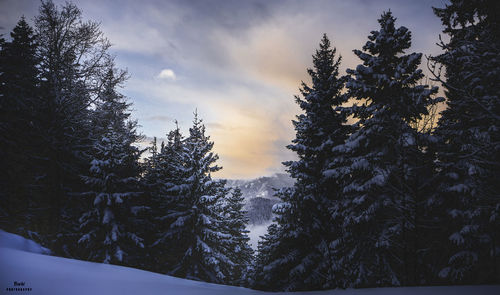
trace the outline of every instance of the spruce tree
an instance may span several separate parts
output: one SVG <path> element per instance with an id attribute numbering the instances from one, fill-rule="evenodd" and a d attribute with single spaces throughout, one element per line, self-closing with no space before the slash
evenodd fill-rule
<path id="1" fill-rule="evenodd" d="M 265 235 L 261 237 L 258 243 L 257 252 L 253 265 L 253 270 L 250 279 L 251 279 L 250 284 L 252 288 L 260 290 L 277 290 L 275 283 L 277 282 L 273 276 L 279 274 L 276 272 L 273 273 L 269 272 L 264 272 L 264 268 L 269 265 L 273 261 L 275 261 L 279 243 L 279 228 L 276 223 L 272 223 L 268 228 Z"/>
<path id="2" fill-rule="evenodd" d="M 403 54 L 411 45 L 411 34 L 406 27 L 395 28 L 395 19 L 390 11 L 382 14 L 379 20 L 381 30 L 372 32 L 362 50 L 353 51 L 364 63 L 346 71 L 351 75 L 346 85 L 350 97 L 362 102 L 347 109 L 357 121 L 355 130 L 343 145 L 333 148 L 342 155 L 340 165 L 330 173 L 343 178 L 343 193 L 342 208 L 344 234 L 334 246 L 341 252 L 337 256 L 342 257 L 339 268 L 344 269 L 346 286 L 357 287 L 416 284 L 419 280 L 416 273 L 419 236 L 416 230 L 418 226 L 417 207 L 425 201 L 420 185 L 412 186 L 420 172 L 417 166 L 421 152 L 417 143 L 420 136 L 412 127 L 415 122 L 428 113 L 428 106 L 438 101 L 431 96 L 437 92 L 437 87 L 430 88 L 426 85 L 417 85 L 423 77 L 422 71 L 418 69 L 421 59 L 421 53 Z"/>
<path id="3" fill-rule="evenodd" d="M 223 283 L 230 277 L 230 271 L 234 264 L 223 249 L 229 242 L 231 236 L 223 231 L 224 225 L 217 206 L 218 200 L 228 193 L 223 180 L 213 180 L 211 174 L 221 169 L 215 163 L 219 157 L 212 152 L 213 144 L 205 133 L 205 126 L 195 113 L 193 125 L 189 130 L 189 135 L 184 142 L 184 152 L 182 156 L 183 170 L 183 178 L 181 183 L 172 187 L 171 191 L 177 191 L 179 196 L 173 205 L 174 211 L 168 216 L 174 218 L 169 228 L 170 245 L 173 252 L 179 254 L 175 263 L 169 274 L 185 278 L 210 282 Z"/>
<path id="4" fill-rule="evenodd" d="M 144 191 L 142 198 L 144 202 L 144 214 L 141 227 L 142 227 L 141 236 L 144 240 L 144 248 L 145 252 L 142 258 L 143 269 L 159 272 L 158 253 L 151 248 L 155 238 L 155 235 L 159 229 L 155 220 L 154 209 L 158 207 L 153 201 L 156 192 L 156 188 L 160 185 L 160 174 L 158 170 L 158 163 L 159 165 L 158 156 L 159 152 L 158 149 L 157 138 L 154 136 L 147 150 L 149 150 L 150 156 L 146 158 L 142 164 L 143 175 L 140 180 L 142 190 Z"/>
<path id="5" fill-rule="evenodd" d="M 105 263 L 122 264 L 128 264 L 132 255 L 143 247 L 143 239 L 137 235 L 137 229 L 134 223 L 134 216 L 137 212 L 134 205 L 138 204 L 137 200 L 141 195 L 139 188 L 140 167 L 138 161 L 141 153 L 137 147 L 133 145 L 138 139 L 135 129 L 135 123 L 129 120 L 130 113 L 127 112 L 129 105 L 124 101 L 124 97 L 116 92 L 116 80 L 112 70 L 110 69 L 104 82 L 105 89 L 100 97 L 100 101 L 95 112 L 94 126 L 98 136 L 95 141 L 88 175 L 81 176 L 89 190 L 82 195 L 91 201 L 90 206 L 80 219 L 80 228 L 81 236 L 78 241 L 83 257 L 88 260 Z"/>
<path id="6" fill-rule="evenodd" d="M 40 206 L 33 193 L 33 185 L 37 170 L 33 162 L 38 152 L 40 140 L 37 122 L 37 113 L 36 108 L 40 101 L 39 92 L 39 79 L 38 60 L 36 56 L 37 47 L 33 30 L 23 16 L 10 34 L 11 41 L 2 40 L 0 54 L 0 164 L 3 168 L 0 174 L 0 226 L 5 230 L 24 235 L 31 239 L 39 240 L 35 234 L 37 230 L 37 215 L 33 209 Z"/>
<path id="7" fill-rule="evenodd" d="M 435 266 L 441 268 L 439 274 L 442 278 L 450 282 L 471 283 L 483 283 L 500 282 L 500 189 L 498 181 L 500 166 L 500 58 L 500 6 L 498 1 L 487 0 L 459 1 L 453 0 L 443 8 L 434 8 L 434 12 L 441 20 L 449 40 L 440 44 L 444 53 L 433 58 L 434 64 L 430 66 L 437 78 L 443 83 L 447 98 L 447 107 L 441 114 L 436 133 L 440 140 L 437 146 L 438 158 L 439 185 L 436 195 L 437 203 L 446 215 L 440 220 L 447 230 L 441 233 L 445 237 L 440 250 L 446 260 Z M 442 67 L 445 71 L 444 76 L 439 72 Z"/>
<path id="8" fill-rule="evenodd" d="M 164 273 L 168 273 L 178 261 L 181 254 L 175 251 L 172 245 L 176 243 L 173 232 L 170 228 L 172 223 L 175 221 L 179 214 L 177 205 L 181 201 L 182 195 L 181 186 L 183 182 L 185 174 L 183 161 L 184 157 L 185 147 L 183 143 L 183 137 L 178 126 L 167 134 L 167 144 L 162 143 L 159 151 L 154 148 L 151 156 L 149 159 L 144 178 L 150 197 L 152 230 L 149 255 L 153 266 L 153 270 Z"/>
<path id="9" fill-rule="evenodd" d="M 287 192 L 286 201 L 275 213 L 280 216 L 276 219 L 281 229 L 280 243 L 284 243 L 289 252 L 281 254 L 281 262 L 273 261 L 265 269 L 270 272 L 288 273 L 280 288 L 287 290 L 308 290 L 336 287 L 332 253 L 329 248 L 330 239 L 338 235 L 339 229 L 335 224 L 329 210 L 339 198 L 339 182 L 329 179 L 327 171 L 334 165 L 335 155 L 332 150 L 336 145 L 343 144 L 349 130 L 346 124 L 346 117 L 344 113 L 334 109 L 345 102 L 345 96 L 341 94 L 346 79 L 339 76 L 340 57 L 335 58 L 336 49 L 331 47 L 330 42 L 325 33 L 321 41 L 320 47 L 313 56 L 314 69 L 307 69 L 312 81 L 311 87 L 302 82 L 301 96 L 296 96 L 296 102 L 304 112 L 293 122 L 297 136 L 287 148 L 297 153 L 299 160 L 285 162 L 291 177 L 296 179 L 293 189 Z"/>
<path id="10" fill-rule="evenodd" d="M 246 228 L 249 219 L 245 216 L 246 211 L 243 211 L 244 199 L 241 192 L 238 188 L 233 188 L 231 192 L 221 199 L 218 205 L 220 210 L 221 217 L 223 221 L 224 233 L 229 234 L 230 237 L 223 247 L 225 255 L 227 256 L 232 263 L 231 267 L 229 271 L 230 276 L 225 280 L 227 284 L 243 286 L 247 284 L 249 267 L 252 262 L 253 252 L 249 244 L 248 230 Z"/>
<path id="11" fill-rule="evenodd" d="M 272 224 L 268 227 L 267 232 L 261 239 L 258 244 L 257 254 L 255 260 L 251 280 L 251 284 L 252 288 L 263 290 L 278 291 L 283 290 L 289 283 L 289 277 L 288 270 L 290 269 L 289 262 L 297 255 L 297 251 L 290 251 L 294 246 L 293 235 L 285 233 L 283 229 L 281 219 L 286 220 L 291 220 L 293 212 L 290 205 L 290 199 L 294 190 L 290 187 L 281 189 L 275 194 L 281 199 L 281 203 L 275 204 L 272 209 L 276 216 Z M 286 227 L 288 233 L 290 232 L 290 227 Z"/>

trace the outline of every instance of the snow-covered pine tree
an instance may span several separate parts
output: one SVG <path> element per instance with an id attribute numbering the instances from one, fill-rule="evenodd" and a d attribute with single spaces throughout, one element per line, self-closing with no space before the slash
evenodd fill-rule
<path id="1" fill-rule="evenodd" d="M 222 248 L 230 243 L 231 236 L 223 231 L 224 227 L 222 218 L 217 207 L 218 200 L 228 193 L 223 180 L 213 180 L 211 174 L 221 169 L 215 163 L 219 157 L 212 152 L 213 144 L 205 133 L 205 127 L 196 112 L 193 125 L 189 130 L 189 136 L 184 141 L 184 152 L 182 156 L 183 170 L 183 175 L 182 183 L 172 187 L 171 191 L 176 191 L 179 195 L 172 210 L 176 210 L 167 216 L 174 219 L 169 228 L 171 250 L 178 254 L 176 263 L 168 273 L 176 276 L 196 280 L 201 280 L 209 282 L 222 283 L 230 277 L 230 270 L 234 267 L 234 263 Z"/>
<path id="2" fill-rule="evenodd" d="M 248 280 L 248 271 L 252 261 L 253 255 L 253 251 L 249 244 L 248 230 L 246 228 L 248 220 L 243 209 L 243 203 L 244 199 L 241 192 L 238 188 L 233 188 L 232 191 L 222 198 L 220 200 L 218 205 L 223 222 L 224 232 L 230 235 L 230 237 L 222 248 L 225 254 L 233 263 L 229 272 L 230 276 L 224 281 L 228 284 L 240 286 L 246 285 Z"/>
<path id="3" fill-rule="evenodd" d="M 440 43 L 444 53 L 433 58 L 436 63 L 432 67 L 437 79 L 441 81 L 446 90 L 447 107 L 441 114 L 436 133 L 439 139 L 438 149 L 439 187 L 435 195 L 447 207 L 441 208 L 448 214 L 441 223 L 447 230 L 444 234 L 449 241 L 443 241 L 442 253 L 449 253 L 439 275 L 450 282 L 471 283 L 500 283 L 500 185 L 499 181 L 500 159 L 500 2 L 492 0 L 483 0 L 463 1 L 453 0 L 443 8 L 434 8 L 434 12 L 442 21 L 444 28 L 443 32 L 449 36 L 449 41 Z M 445 74 L 440 76 L 440 67 L 444 67 Z"/>
<path id="4" fill-rule="evenodd" d="M 36 44 L 33 30 L 23 16 L 10 34 L 11 38 L 10 42 L 0 41 L 0 164 L 2 168 L 0 174 L 0 227 L 8 231 L 15 232 L 36 240 L 40 238 L 29 234 L 39 230 L 38 225 L 41 218 L 32 210 L 40 205 L 35 198 L 36 195 L 32 193 L 33 189 L 34 178 L 39 170 L 34 162 L 40 146 L 40 140 L 38 131 L 36 106 L 40 103 L 39 90 L 39 81 L 38 60 L 36 56 Z"/>
<path id="5" fill-rule="evenodd" d="M 411 34 L 406 27 L 395 28 L 395 19 L 390 11 L 382 14 L 379 20 L 381 30 L 372 32 L 362 50 L 353 51 L 364 62 L 353 69 L 346 70 L 350 76 L 347 83 L 348 95 L 356 100 L 363 101 L 361 105 L 354 104 L 348 111 L 359 121 L 354 125 L 359 128 L 351 134 L 344 145 L 339 146 L 333 149 L 342 154 L 342 163 L 330 173 L 344 176 L 343 200 L 342 204 L 344 235 L 338 242 L 342 243 L 338 257 L 343 257 L 340 268 L 344 269 L 347 286 L 353 287 L 416 284 L 415 273 L 417 253 L 416 218 L 416 207 L 420 202 L 421 194 L 410 185 L 414 183 L 415 171 L 414 163 L 418 162 L 419 152 L 416 142 L 418 135 L 410 125 L 427 113 L 427 107 L 438 100 L 430 97 L 437 92 L 437 88 L 417 84 L 423 76 L 422 71 L 418 69 L 421 59 L 421 53 L 403 54 L 411 45 Z"/>
<path id="6" fill-rule="evenodd" d="M 109 131 L 109 127 L 113 127 L 116 132 L 127 134 L 135 141 L 139 139 L 139 136 L 134 132 L 135 126 L 129 126 L 131 112 L 129 111 L 131 104 L 127 102 L 124 96 L 117 92 L 116 88 L 122 85 L 126 78 L 126 72 L 118 70 L 111 66 L 108 70 L 106 74 L 102 79 L 102 90 L 98 95 L 96 103 L 96 108 L 92 113 L 90 125 L 92 126 L 92 136 L 98 140 Z"/>
<path id="7" fill-rule="evenodd" d="M 139 235 L 143 240 L 144 247 L 143 252 L 139 254 L 140 258 L 139 264 L 139 268 L 152 271 L 159 272 L 158 267 L 159 266 L 158 259 L 159 255 L 151 247 L 158 229 L 153 212 L 157 206 L 153 201 L 156 189 L 159 184 L 160 175 L 158 167 L 158 149 L 157 138 L 153 137 L 149 147 L 144 151 L 149 150 L 150 154 L 141 164 L 143 173 L 140 181 L 141 189 L 143 192 L 141 199 L 142 206 L 134 208 L 140 208 L 139 212 L 135 212 L 139 218 L 136 225 L 139 230 Z"/>
<path id="8" fill-rule="evenodd" d="M 264 274 L 264 267 L 270 264 L 270 262 L 274 260 L 274 256 L 273 255 L 278 247 L 279 239 L 278 225 L 276 223 L 272 223 L 268 228 L 266 234 L 259 239 L 257 250 L 257 254 L 254 261 L 253 265 L 253 269 L 250 278 L 250 285 L 253 289 L 264 290 L 274 290 L 273 286 L 275 281 L 269 276 L 273 273 L 265 272 Z"/>
<path id="9" fill-rule="evenodd" d="M 140 196 L 139 185 L 140 167 L 138 162 L 141 152 L 134 144 L 139 139 L 135 129 L 136 123 L 129 120 L 130 113 L 128 111 L 129 105 L 115 89 L 120 79 L 114 75 L 114 71 L 110 69 L 104 81 L 104 90 L 99 97 L 100 101 L 97 106 L 94 116 L 94 126 L 96 134 L 89 174 L 82 176 L 89 189 L 83 196 L 90 200 L 88 211 L 83 214 L 80 219 L 80 228 L 81 236 L 78 242 L 83 257 L 88 260 L 105 263 L 122 264 L 127 264 L 130 255 L 143 247 L 143 239 L 136 234 L 136 229 L 132 221 L 135 213 L 134 207 L 137 203 L 136 199 Z"/>
<path id="10" fill-rule="evenodd" d="M 435 129 L 437 120 L 437 111 L 444 99 L 443 97 L 438 97 L 428 106 L 429 114 L 423 114 L 421 119 L 410 123 L 415 141 L 413 146 L 407 149 L 406 159 L 407 163 L 407 178 L 406 187 L 414 199 L 413 209 L 408 213 L 411 213 L 410 218 L 415 227 L 413 246 L 407 249 L 416 249 L 416 255 L 405 266 L 408 278 L 406 285 L 428 285 L 435 284 L 438 280 L 436 274 L 436 267 L 443 259 L 443 253 L 440 248 L 443 237 L 443 227 L 441 222 L 444 211 L 439 200 L 434 193 L 439 184 L 436 175 L 436 144 L 437 140 L 433 133 Z M 425 78 L 421 83 L 426 84 L 429 80 Z"/>
<path id="11" fill-rule="evenodd" d="M 299 160 L 285 162 L 291 177 L 296 179 L 293 189 L 288 192 L 286 205 L 278 206 L 280 210 L 274 211 L 280 216 L 276 219 L 279 224 L 281 236 L 279 241 L 288 245 L 287 252 L 281 252 L 281 262 L 272 261 L 270 265 L 264 267 L 265 272 L 287 272 L 287 280 L 278 288 L 286 290 L 306 290 L 330 288 L 336 287 L 331 254 L 329 250 L 330 239 L 340 234 L 328 210 L 339 197 L 339 187 L 336 181 L 327 178 L 324 174 L 326 169 L 330 169 L 335 156 L 332 150 L 334 146 L 344 143 L 349 129 L 346 124 L 346 115 L 333 109 L 345 103 L 345 96 L 341 94 L 346 79 L 339 76 L 340 57 L 335 58 L 336 49 L 332 47 L 325 33 L 313 58 L 313 68 L 307 70 L 312 80 L 312 87 L 302 82 L 301 96 L 296 96 L 296 102 L 304 112 L 293 122 L 297 136 L 287 148 L 297 153 Z"/>
<path id="12" fill-rule="evenodd" d="M 252 288 L 263 290 L 280 291 L 289 283 L 289 275 L 288 270 L 290 269 L 288 264 L 297 254 L 296 250 L 291 252 L 288 247 L 292 247 L 294 243 L 293 238 L 284 234 L 280 220 L 282 217 L 284 220 L 291 219 L 293 212 L 289 201 L 293 193 L 293 188 L 287 187 L 279 190 L 276 194 L 282 201 L 273 206 L 273 212 L 277 215 L 273 223 L 268 227 L 267 232 L 258 243 L 257 254 L 254 261 L 253 269 L 250 280 Z M 286 228 L 290 233 L 290 227 Z"/>
<path id="13" fill-rule="evenodd" d="M 185 174 L 184 167 L 184 150 L 183 137 L 176 121 L 176 128 L 168 133 L 166 145 L 162 142 L 161 147 L 159 152 L 153 152 L 144 177 L 150 198 L 151 210 L 152 235 L 150 244 L 150 249 L 148 254 L 151 258 L 153 270 L 164 273 L 168 273 L 178 261 L 182 254 L 174 250 L 173 244 L 177 243 L 173 233 L 170 229 L 171 224 L 175 221 L 179 214 L 177 206 L 182 198 L 182 186 Z"/>

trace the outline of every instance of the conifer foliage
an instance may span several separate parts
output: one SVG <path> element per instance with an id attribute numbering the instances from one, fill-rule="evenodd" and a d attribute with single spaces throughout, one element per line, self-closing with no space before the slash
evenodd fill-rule
<path id="1" fill-rule="evenodd" d="M 241 192 L 238 188 L 235 188 L 219 201 L 219 208 L 224 226 L 224 232 L 230 235 L 227 244 L 223 245 L 223 250 L 231 261 L 234 262 L 229 271 L 230 275 L 226 280 L 229 284 L 236 285 L 246 285 L 247 283 L 249 271 L 253 256 L 253 251 L 249 244 L 248 230 L 246 228 L 248 220 L 243 209 L 244 199 Z"/>
<path id="2" fill-rule="evenodd" d="M 279 243 L 284 243 L 289 252 L 281 254 L 265 268 L 264 272 L 269 275 L 263 279 L 270 284 L 281 284 L 278 288 L 288 290 L 305 290 L 333 287 L 332 257 L 328 247 L 329 239 L 336 229 L 328 210 L 339 196 L 337 183 L 326 181 L 324 173 L 334 160 L 333 147 L 343 143 L 348 133 L 348 127 L 344 125 L 346 118 L 345 114 L 333 109 L 345 102 L 346 97 L 340 93 L 344 86 L 345 78 L 339 76 L 340 57 L 335 58 L 336 49 L 331 47 L 330 42 L 325 33 L 322 39 L 319 48 L 313 58 L 314 67 L 307 70 L 312 80 L 312 87 L 302 83 L 301 96 L 296 96 L 296 102 L 304 112 L 293 122 L 297 136 L 287 148 L 297 153 L 299 160 L 285 163 L 291 176 L 297 180 L 293 189 L 282 191 L 283 203 L 277 204 L 274 211 L 278 216 L 276 220 L 280 229 Z M 279 280 L 272 279 L 274 273 L 284 273 L 284 277 Z"/>
<path id="3" fill-rule="evenodd" d="M 168 134 L 168 141 L 158 149 L 155 141 L 151 148 L 151 155 L 146 162 L 144 181 L 148 191 L 151 207 L 151 223 L 154 229 L 146 244 L 150 245 L 150 259 L 154 270 L 185 278 L 204 281 L 237 285 L 245 285 L 252 254 L 252 250 L 248 243 L 249 239 L 245 228 L 247 220 L 242 209 L 243 205 L 240 191 L 226 188 L 226 180 L 214 180 L 211 175 L 222 168 L 216 165 L 218 157 L 212 150 L 214 144 L 206 134 L 205 127 L 196 112 L 192 127 L 189 130 L 189 136 L 184 138 L 178 126 Z"/>
<path id="4" fill-rule="evenodd" d="M 36 55 L 36 37 L 33 29 L 22 16 L 10 35 L 11 41 L 2 40 L 0 55 L 0 162 L 2 168 L 0 174 L 0 185 L 3 189 L 0 193 L 0 226 L 5 229 L 26 234 L 31 238 L 36 238 L 28 234 L 33 230 L 32 225 L 36 218 L 33 213 L 35 208 L 41 205 L 31 198 L 33 191 L 30 185 L 39 171 L 25 168 L 31 165 L 39 140 L 37 126 L 35 125 L 38 111 L 35 107 L 40 103 L 40 98 L 37 92 L 39 81 L 38 59 Z"/>
<path id="5" fill-rule="evenodd" d="M 147 159 L 145 167 L 145 174 L 143 178 L 143 183 L 147 191 L 147 199 L 149 200 L 150 214 L 149 222 L 150 228 L 147 232 L 147 242 L 150 248 L 148 259 L 152 270 L 164 273 L 168 273 L 176 262 L 180 254 L 171 249 L 170 244 L 173 239 L 172 232 L 170 228 L 171 223 L 174 222 L 177 215 L 175 204 L 181 197 L 179 189 L 183 181 L 184 171 L 183 160 L 184 152 L 183 137 L 177 124 L 175 129 L 169 132 L 167 143 L 162 142 L 159 151 L 155 138 L 151 148 L 151 156 Z"/>
<path id="6" fill-rule="evenodd" d="M 441 267 L 440 277 L 455 282 L 482 283 L 500 281 L 500 187 L 498 181 L 500 166 L 500 63 L 500 6 L 498 1 L 459 1 L 453 0 L 443 8 L 435 8 L 434 12 L 441 20 L 444 26 L 444 33 L 449 36 L 449 42 L 440 42 L 444 53 L 433 58 L 434 63 L 431 67 L 437 79 L 444 83 L 447 99 L 447 108 L 443 111 L 436 131 L 439 141 L 437 149 L 438 159 L 438 180 L 440 184 L 436 194 L 442 209 L 446 214 L 441 221 L 451 230 L 444 233 L 447 240 L 442 241 L 443 247 L 440 251 L 447 254 L 447 259 Z M 439 72 L 442 67 L 445 71 L 444 76 Z"/>
<path id="7" fill-rule="evenodd" d="M 363 102 L 361 106 L 356 104 L 347 110 L 358 120 L 355 126 L 356 130 L 350 135 L 345 144 L 334 148 L 343 154 L 343 163 L 334 171 L 338 175 L 343 175 L 343 218 L 344 236 L 338 244 L 345 252 L 340 255 L 347 280 L 347 286 L 364 286 L 414 284 L 417 251 L 416 246 L 418 239 L 416 235 L 417 206 L 421 203 L 419 189 L 411 186 L 414 182 L 417 160 L 421 158 L 418 143 L 420 136 L 410 125 L 428 113 L 427 107 L 436 102 L 431 97 L 438 89 L 416 84 L 424 77 L 419 67 L 421 57 L 419 53 L 404 54 L 411 44 L 411 34 L 406 27 L 395 28 L 395 19 L 390 11 L 384 13 L 379 20 L 381 30 L 372 32 L 362 50 L 353 51 L 364 63 L 346 71 L 351 75 L 347 85 L 349 96 Z"/>
<path id="8" fill-rule="evenodd" d="M 251 279 L 251 284 L 253 288 L 273 291 L 282 290 L 290 283 L 288 277 L 288 272 L 290 268 L 287 262 L 290 260 L 285 258 L 292 258 L 296 255 L 297 251 L 290 251 L 289 247 L 293 245 L 293 240 L 284 238 L 286 234 L 279 220 L 291 220 L 293 217 L 289 200 L 293 192 L 293 188 L 283 188 L 275 194 L 283 201 L 273 206 L 273 212 L 277 214 L 276 221 L 267 227 L 267 232 L 258 243 L 258 251 L 254 263 Z"/>
<path id="9" fill-rule="evenodd" d="M 221 169 L 215 163 L 219 157 L 212 152 L 213 144 L 205 133 L 205 126 L 195 113 L 193 124 L 189 131 L 189 135 L 184 142 L 183 165 L 183 182 L 173 189 L 178 191 L 179 196 L 174 205 L 175 211 L 170 215 L 176 220 L 170 225 L 171 237 L 177 240 L 177 246 L 174 251 L 180 254 L 179 258 L 170 273 L 174 275 L 197 280 L 222 283 L 229 275 L 229 270 L 233 263 L 222 249 L 222 244 L 232 237 L 221 230 L 223 226 L 222 220 L 217 210 L 217 202 L 226 195 L 225 181 L 212 179 L 211 174 Z"/>
<path id="10" fill-rule="evenodd" d="M 84 22 L 81 10 L 72 3 L 67 3 L 60 7 L 56 6 L 52 1 L 42 1 L 38 15 L 35 19 L 35 29 L 41 81 L 39 92 L 43 98 L 37 106 L 40 116 L 35 125 L 39 126 L 41 141 L 36 163 L 40 170 L 35 183 L 43 201 L 43 216 L 40 220 L 43 235 L 49 239 L 45 242 L 58 254 L 72 257 L 73 247 L 78 239 L 75 233 L 78 227 L 78 217 L 81 213 L 81 205 L 75 196 L 85 189 L 85 185 L 79 176 L 88 170 L 93 142 L 90 120 L 93 103 L 99 94 L 104 77 L 111 61 L 108 51 L 109 43 L 102 35 L 97 22 Z"/>
<path id="11" fill-rule="evenodd" d="M 3 207 L 7 209 L 13 205 L 18 208 L 15 216 L 22 216 L 25 224 L 15 230 L 37 240 L 60 255 L 72 256 L 76 242 L 76 231 L 82 206 L 75 196 L 85 187 L 79 176 L 88 169 L 88 155 L 92 146 L 90 119 L 92 103 L 99 91 L 103 75 L 102 70 L 111 60 L 107 51 L 109 44 L 102 36 L 97 24 L 92 22 L 83 22 L 80 10 L 73 4 L 68 3 L 59 8 L 51 1 L 42 1 L 32 29 L 23 17 L 12 33 L 12 42 L 5 42 L 2 47 L 2 101 L 1 105 L 2 151 L 9 173 L 1 179 L 6 182 L 5 198 L 11 205 Z M 22 200 L 23 206 L 14 204 Z"/>
<path id="12" fill-rule="evenodd" d="M 105 87 L 94 115 L 96 135 L 89 172 L 82 177 L 85 182 L 91 190 L 83 194 L 85 198 L 90 198 L 90 208 L 80 219 L 82 235 L 78 242 L 88 251 L 88 260 L 106 263 L 125 263 L 127 255 L 135 252 L 139 248 L 144 247 L 142 238 L 135 233 L 133 225 L 128 222 L 135 212 L 133 204 L 139 203 L 134 199 L 140 198 L 139 185 L 140 168 L 138 162 L 141 153 L 137 147 L 133 145 L 139 139 L 135 132 L 135 123 L 127 120 L 131 114 L 127 112 L 128 104 L 123 101 L 123 97 L 115 91 L 116 83 L 120 81 L 120 77 L 115 77 L 112 70 L 110 69 L 104 82 Z"/>

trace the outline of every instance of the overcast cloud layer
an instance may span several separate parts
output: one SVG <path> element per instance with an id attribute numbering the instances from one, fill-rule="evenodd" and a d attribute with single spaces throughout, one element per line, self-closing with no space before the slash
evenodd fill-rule
<path id="1" fill-rule="evenodd" d="M 342 70 L 355 67 L 359 62 L 351 50 L 356 48 L 360 49 L 366 41 L 370 31 L 378 29 L 377 19 L 383 11 L 390 9 L 398 19 L 396 25 L 408 27 L 413 33 L 413 50 L 427 55 L 440 53 L 436 44 L 441 28 L 440 22 L 432 13 L 432 6 L 443 7 L 444 1 L 370 1 L 364 0 L 340 1 L 120 1 L 74 1 L 83 11 L 85 18 L 100 22 L 102 30 L 112 43 L 118 66 L 127 68 L 131 77 L 122 91 L 133 102 L 134 116 L 142 126 L 140 131 L 149 137 L 163 137 L 173 126 L 176 118 L 186 133 L 191 121 L 193 112 L 196 108 L 206 124 L 224 169 L 216 177 L 239 178 L 251 178 L 284 170 L 280 162 L 295 158 L 285 147 L 294 136 L 291 120 L 300 111 L 293 101 L 301 80 L 308 81 L 306 68 L 311 66 L 311 57 L 323 33 L 327 33 L 336 49 L 343 57 Z M 23 13 L 30 20 L 36 15 L 39 2 L 24 0 L 0 0 L 0 33 L 8 34 Z"/>

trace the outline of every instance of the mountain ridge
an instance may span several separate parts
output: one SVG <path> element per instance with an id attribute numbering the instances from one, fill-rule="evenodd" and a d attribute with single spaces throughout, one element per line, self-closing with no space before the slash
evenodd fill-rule
<path id="1" fill-rule="evenodd" d="M 277 173 L 270 176 L 265 176 L 248 180 L 238 180 L 240 179 L 227 180 L 228 186 L 238 188 L 240 189 L 244 198 L 244 205 L 243 209 L 247 212 L 247 216 L 249 219 L 249 225 L 260 225 L 270 223 L 273 217 L 272 212 L 272 206 L 281 200 L 275 196 L 275 191 L 284 187 L 293 186 L 294 180 L 286 174 L 282 173 Z"/>

